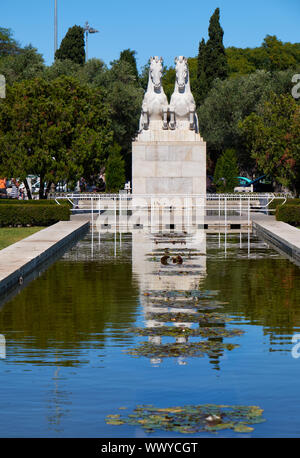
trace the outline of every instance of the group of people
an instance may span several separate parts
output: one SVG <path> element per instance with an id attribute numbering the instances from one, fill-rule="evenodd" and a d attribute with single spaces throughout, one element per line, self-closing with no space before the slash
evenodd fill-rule
<path id="1" fill-rule="evenodd" d="M 0 178 L 0 198 L 4 198 L 23 199 L 25 198 L 24 190 L 20 185 L 20 184 L 17 180 L 13 178 L 11 181 L 11 191 L 9 195 L 8 196 L 7 187 L 7 179 L 5 178 Z"/>
<path id="2" fill-rule="evenodd" d="M 84 193 L 85 192 L 104 192 L 106 188 L 105 179 L 105 174 L 101 171 L 100 173 L 90 177 L 88 181 L 82 177 L 79 181 L 79 186 L 80 192 Z"/>

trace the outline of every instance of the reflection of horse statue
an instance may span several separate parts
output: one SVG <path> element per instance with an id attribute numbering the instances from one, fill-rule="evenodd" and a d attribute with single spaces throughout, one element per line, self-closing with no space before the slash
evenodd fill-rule
<path id="1" fill-rule="evenodd" d="M 162 65 L 163 59 L 156 56 L 150 58 L 150 63 L 148 85 L 147 90 L 144 96 L 140 121 L 140 131 L 148 129 L 151 120 L 159 121 L 163 121 L 163 129 L 168 129 L 167 121 L 168 101 L 163 89 L 161 82 L 163 66 Z"/>
<path id="2" fill-rule="evenodd" d="M 170 109 L 170 124 L 169 122 L 170 129 L 180 128 L 186 128 L 187 123 L 190 129 L 198 133 L 198 120 L 196 112 L 196 107 L 194 98 L 191 92 L 188 66 L 186 57 L 180 56 L 175 59 L 176 78 L 174 91 L 171 97 L 169 111 Z"/>

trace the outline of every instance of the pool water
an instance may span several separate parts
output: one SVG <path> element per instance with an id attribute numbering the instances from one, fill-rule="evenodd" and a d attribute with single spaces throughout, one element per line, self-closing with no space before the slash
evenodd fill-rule
<path id="1" fill-rule="evenodd" d="M 253 425 L 253 431 L 241 434 L 229 429 L 214 433 L 206 431 L 197 432 L 196 437 L 300 437 L 299 392 L 300 362 L 296 345 L 300 327 L 300 269 L 253 234 L 207 234 L 203 231 L 193 234 L 148 234 L 138 230 L 129 234 L 90 233 L 18 294 L 0 308 L 0 332 L 6 339 L 6 355 L 0 359 L 0 379 L 1 437 L 184 437 L 179 431 L 158 429 L 149 432 L 141 425 L 127 424 L 114 425 L 107 421 L 109 415 L 129 416 L 138 405 L 153 405 L 159 408 L 204 404 L 258 406 L 263 410 L 264 422 Z M 177 336 L 178 328 L 187 330 L 188 337 Z M 198 347 L 199 342 L 208 342 L 209 347 Z M 197 306 L 198 302 L 202 304 L 202 311 Z"/>

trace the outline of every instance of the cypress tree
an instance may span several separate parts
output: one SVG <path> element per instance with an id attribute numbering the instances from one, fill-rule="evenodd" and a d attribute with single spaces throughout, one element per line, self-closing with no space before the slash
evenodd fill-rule
<path id="1" fill-rule="evenodd" d="M 198 107 L 202 103 L 206 96 L 208 91 L 206 74 L 205 67 L 205 54 L 206 46 L 205 41 L 202 37 L 202 41 L 199 44 L 199 50 L 197 60 L 197 85 L 195 93 L 195 98 L 196 104 Z"/>
<path id="2" fill-rule="evenodd" d="M 200 42 L 197 62 L 198 66 L 197 71 L 197 85 L 196 102 L 198 106 L 204 101 L 209 90 L 211 89 L 214 79 L 218 78 L 223 80 L 227 78 L 228 74 L 228 66 L 227 59 L 223 42 L 223 37 L 224 33 L 220 23 L 220 11 L 218 7 L 211 17 L 208 31 L 209 35 L 209 38 L 206 44 L 204 39 Z"/>
<path id="3" fill-rule="evenodd" d="M 84 30 L 82 27 L 75 25 L 69 29 L 62 41 L 60 47 L 55 54 L 55 59 L 61 59 L 59 60 L 69 59 L 76 63 L 83 65 L 85 61 L 85 51 Z"/>
<path id="4" fill-rule="evenodd" d="M 120 53 L 120 61 L 124 61 L 130 64 L 130 66 L 132 69 L 132 73 L 134 76 L 137 82 L 138 82 L 139 78 L 136 61 L 135 55 L 136 53 L 136 51 L 128 49 L 124 50 Z"/>
<path id="5" fill-rule="evenodd" d="M 210 88 L 214 79 L 219 78 L 223 80 L 227 78 L 228 74 L 228 67 L 226 55 L 225 50 L 223 43 L 223 37 L 224 33 L 222 28 L 220 24 L 220 11 L 218 7 L 214 13 L 211 17 L 208 31 L 209 33 L 209 39 L 206 44 L 205 54 L 206 62 L 206 66 L 205 70 L 208 86 Z"/>

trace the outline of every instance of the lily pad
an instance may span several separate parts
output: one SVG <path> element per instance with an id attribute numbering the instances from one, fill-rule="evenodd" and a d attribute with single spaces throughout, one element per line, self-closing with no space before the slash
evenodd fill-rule
<path id="1" fill-rule="evenodd" d="M 186 327 L 164 326 L 159 327 L 138 328 L 132 328 L 127 331 L 133 333 L 143 336 L 162 336 L 185 337 L 195 337 L 199 336 L 204 337 L 217 337 L 215 338 L 224 337 L 233 337 L 242 335 L 243 331 L 239 329 L 228 329 L 228 330 L 223 327 L 219 327 L 191 328 Z"/>
<path id="2" fill-rule="evenodd" d="M 181 323 L 184 322 L 207 323 L 222 323 L 231 321 L 233 319 L 223 314 L 217 313 L 211 312 L 213 313 L 195 313 L 191 314 L 187 313 L 171 313 L 165 312 L 167 313 L 161 312 L 157 313 L 153 312 L 146 312 L 146 319 L 153 320 L 160 322 L 177 322 Z"/>
<path id="3" fill-rule="evenodd" d="M 131 355 L 140 357 L 142 356 L 150 358 L 157 357 L 157 358 L 174 357 L 202 357 L 206 354 L 211 357 L 218 355 L 221 351 L 228 350 L 230 351 L 240 346 L 237 345 L 229 344 L 217 341 L 200 341 L 202 342 L 184 343 L 153 344 L 150 342 L 143 342 L 137 347 L 126 350 L 126 353 Z"/>
<path id="4" fill-rule="evenodd" d="M 178 432 L 182 434 L 196 434 L 202 431 L 216 432 L 230 429 L 237 433 L 250 433 L 255 429 L 248 425 L 254 423 L 251 418 L 254 411 L 260 422 L 265 421 L 262 417 L 263 409 L 256 406 L 235 406 L 223 405 L 205 404 L 203 405 L 190 405 L 170 407 L 163 407 L 159 408 L 154 406 L 138 406 L 134 409 L 134 413 L 117 420 L 112 414 L 106 418 L 106 423 L 115 425 L 124 424 L 141 427 L 149 434 L 156 430 L 160 430 Z"/>

